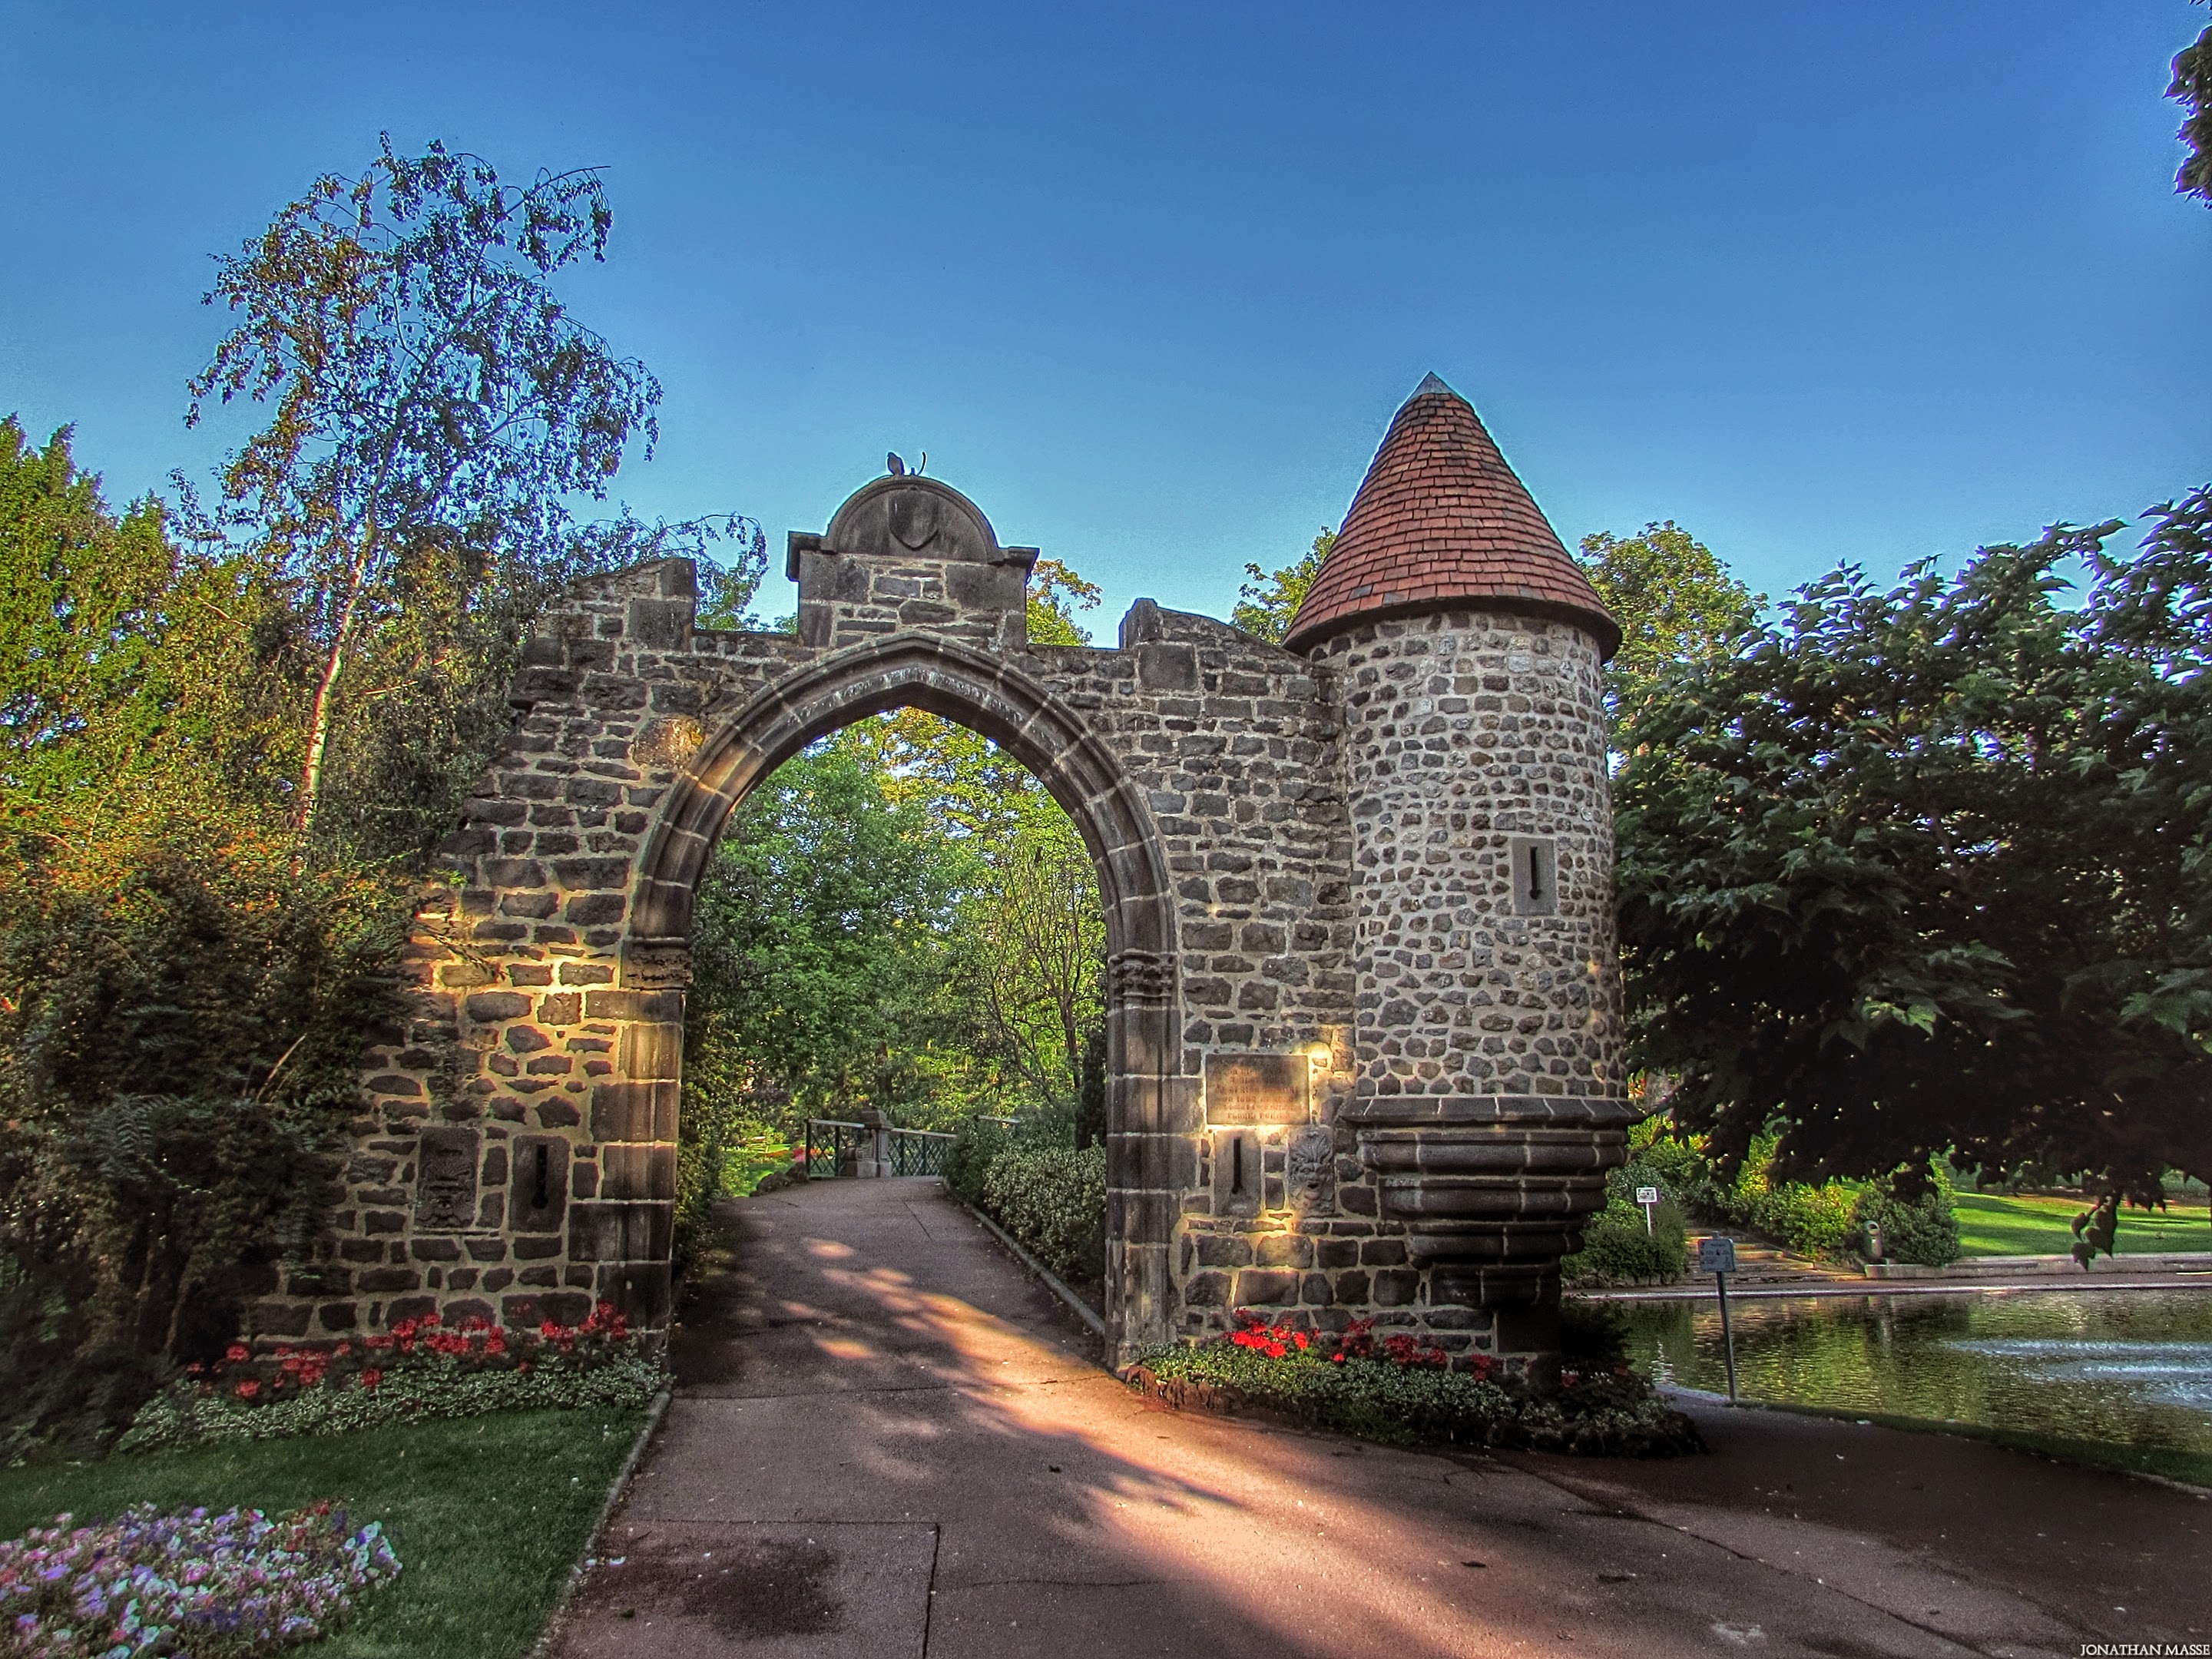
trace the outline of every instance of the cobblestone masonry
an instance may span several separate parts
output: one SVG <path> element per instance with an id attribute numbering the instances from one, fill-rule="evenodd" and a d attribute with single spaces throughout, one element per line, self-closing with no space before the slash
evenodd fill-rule
<path id="1" fill-rule="evenodd" d="M 424 904 L 402 968 L 406 1017 L 368 1055 L 356 1147 L 329 1231 L 252 1311 L 263 1340 L 373 1330 L 429 1310 L 522 1322 L 575 1317 L 605 1297 L 649 1328 L 665 1324 L 690 896 L 716 834 L 745 790 L 812 739 L 871 713 L 915 704 L 973 726 L 1029 764 L 1079 822 L 1099 865 L 1109 930 L 1109 1320 L 1116 1352 L 1221 1328 L 1238 1306 L 1334 1328 L 1358 1315 L 1436 1333 L 1451 1346 L 1542 1352 L 1555 1267 L 1620 1139 L 1602 729 L 1595 646 L 1568 623 L 1474 611 L 1380 623 L 1336 636 L 1309 660 L 1212 620 L 1137 603 L 1111 649 L 1030 646 L 1023 604 L 1033 550 L 1004 549 L 973 505 L 937 480 L 904 477 L 865 486 L 819 536 L 791 538 L 801 599 L 798 635 L 697 629 L 693 568 L 662 561 L 589 583 L 540 621 L 514 692 L 518 724 L 447 853 L 459 879 Z M 1516 915 L 1513 848 L 1531 840 L 1554 849 L 1555 914 Z"/>

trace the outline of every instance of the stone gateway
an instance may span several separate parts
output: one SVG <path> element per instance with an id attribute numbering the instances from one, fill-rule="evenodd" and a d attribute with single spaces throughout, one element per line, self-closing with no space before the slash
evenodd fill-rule
<path id="1" fill-rule="evenodd" d="M 1098 867 L 1108 938 L 1109 1329 L 1117 1360 L 1164 1340 L 1222 1331 L 1237 1308 L 1331 1328 L 1365 1315 L 1467 1352 L 1540 1358 L 1555 1348 L 1559 1267 L 1626 1150 L 1601 666 L 1620 635 L 1467 402 L 1431 375 L 1397 414 L 1284 646 L 1140 599 L 1110 649 L 1031 645 L 1024 592 L 1036 550 L 1004 545 L 972 502 L 934 478 L 891 476 L 863 486 L 817 535 L 792 534 L 789 568 L 801 596 L 796 635 L 699 629 L 692 566 L 665 560 L 590 581 L 539 620 L 513 693 L 517 724 L 447 851 L 460 878 L 422 908 L 404 963 L 406 1016 L 368 1055 L 356 1146 L 330 1230 L 251 1315 L 264 1340 L 375 1331 L 410 1316 L 571 1320 L 606 1297 L 648 1330 L 665 1324 L 691 896 L 733 805 L 805 744 L 866 715 L 910 704 L 978 730 L 1029 766 L 1078 823 Z"/>

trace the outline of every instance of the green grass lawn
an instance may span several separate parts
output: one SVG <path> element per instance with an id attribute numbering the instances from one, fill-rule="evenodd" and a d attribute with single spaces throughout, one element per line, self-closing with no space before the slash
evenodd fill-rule
<path id="1" fill-rule="evenodd" d="M 1955 1206 L 1964 1255 L 2064 1255 L 2071 1249 L 2071 1219 L 2089 1206 L 2084 1200 L 1962 1193 L 1956 1194 Z M 2122 1209 L 2114 1246 L 2117 1255 L 2183 1251 L 2212 1251 L 2212 1224 L 2202 1202 L 2192 1200 L 2162 1212 Z"/>
<path id="2" fill-rule="evenodd" d="M 245 1505 L 279 1513 L 323 1498 L 341 1498 L 356 1522 L 384 1522 L 404 1568 L 396 1584 L 365 1598 L 356 1618 L 333 1638 L 306 1650 L 319 1659 L 511 1659 L 534 1644 L 644 1418 L 644 1412 L 538 1411 L 379 1429 L 343 1435 L 114 1457 L 86 1465 L 41 1464 L 0 1471 L 0 1537 L 14 1537 L 65 1510 L 83 1520 L 107 1516 L 139 1500 L 168 1508 Z"/>

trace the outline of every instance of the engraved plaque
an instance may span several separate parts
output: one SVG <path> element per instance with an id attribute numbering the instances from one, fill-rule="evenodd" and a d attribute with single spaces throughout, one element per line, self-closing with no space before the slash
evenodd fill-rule
<path id="1" fill-rule="evenodd" d="M 459 1231 L 473 1225 L 476 1212 L 478 1135 L 475 1130 L 457 1127 L 441 1126 L 424 1128 L 419 1140 L 416 1226 L 425 1231 Z"/>
<path id="2" fill-rule="evenodd" d="M 1274 1125 L 1304 1122 L 1310 1116 L 1310 1066 L 1304 1054 L 1231 1053 L 1206 1054 L 1204 1063 L 1204 1087 L 1206 1121 L 1213 1125 Z"/>

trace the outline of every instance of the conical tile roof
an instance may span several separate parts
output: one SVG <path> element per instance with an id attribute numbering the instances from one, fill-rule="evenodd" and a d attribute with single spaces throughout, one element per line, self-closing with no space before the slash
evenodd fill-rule
<path id="1" fill-rule="evenodd" d="M 1283 643 L 1303 651 L 1362 621 L 1462 606 L 1510 608 L 1560 617 L 1589 631 L 1608 659 L 1620 644 L 1621 632 L 1467 401 L 1431 373 L 1398 412 Z"/>

